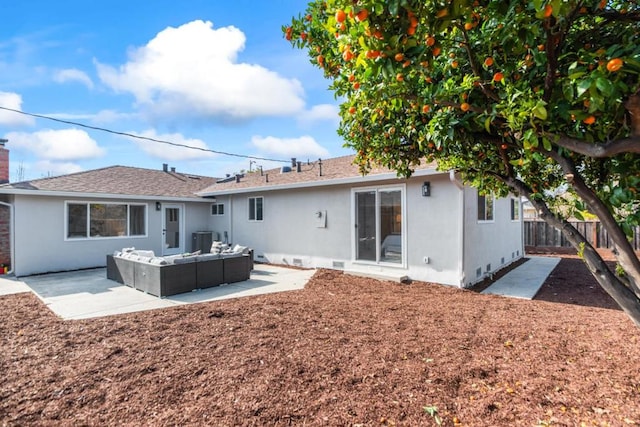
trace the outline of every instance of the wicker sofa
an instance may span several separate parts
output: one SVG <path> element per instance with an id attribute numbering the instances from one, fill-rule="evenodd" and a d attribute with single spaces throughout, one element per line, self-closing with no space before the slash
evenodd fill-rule
<path id="1" fill-rule="evenodd" d="M 192 254 L 185 256 L 181 255 L 170 257 L 157 257 L 145 255 L 117 253 L 113 255 L 107 255 L 107 278 L 150 294 L 160 297 L 168 296 L 216 286 L 226 283 L 231 283 L 248 280 L 253 266 L 253 251 L 248 250 L 246 254 L 241 253 L 223 254 Z"/>

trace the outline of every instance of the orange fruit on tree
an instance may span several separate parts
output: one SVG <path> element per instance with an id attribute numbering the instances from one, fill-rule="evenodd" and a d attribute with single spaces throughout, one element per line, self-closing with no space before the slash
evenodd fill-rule
<path id="1" fill-rule="evenodd" d="M 432 52 L 434 56 L 436 56 L 440 55 L 441 51 L 441 48 L 438 46 L 437 46 L 433 48 Z"/>
<path id="2" fill-rule="evenodd" d="M 547 4 L 544 9 L 543 15 L 545 18 L 549 18 L 552 14 L 553 12 L 553 8 L 551 4 Z"/>
<path id="3" fill-rule="evenodd" d="M 464 112 L 467 112 L 470 108 L 470 104 L 466 102 L 465 102 L 460 105 L 460 109 Z"/>
<path id="4" fill-rule="evenodd" d="M 357 110 L 355 106 L 351 106 L 348 110 L 350 114 L 355 114 Z"/>
<path id="5" fill-rule="evenodd" d="M 494 81 L 499 82 L 503 80 L 504 78 L 504 74 L 502 72 L 498 72 L 494 74 L 493 79 Z"/>
<path id="6" fill-rule="evenodd" d="M 367 19 L 368 15 L 368 13 L 367 9 L 362 9 L 356 14 L 355 19 L 359 22 L 361 22 Z"/>
<path id="7" fill-rule="evenodd" d="M 406 60 L 402 65 L 404 69 L 405 68 L 411 65 L 411 61 L 410 60 Z"/>
<path id="8" fill-rule="evenodd" d="M 343 23 L 345 20 L 347 15 L 346 14 L 344 10 L 340 9 L 335 13 L 335 18 L 338 23 Z"/>
<path id="9" fill-rule="evenodd" d="M 407 30 L 407 34 L 410 35 L 414 35 L 416 31 L 416 27 L 409 27 Z"/>
<path id="10" fill-rule="evenodd" d="M 426 114 L 427 113 L 430 111 L 431 107 L 428 105 L 424 105 L 422 108 L 422 112 Z"/>
<path id="11" fill-rule="evenodd" d="M 290 41 L 292 37 L 292 34 L 293 28 L 289 26 L 289 27 L 286 28 L 285 35 L 286 40 Z"/>
<path id="12" fill-rule="evenodd" d="M 343 52 L 343 57 L 344 61 L 348 62 L 352 60 L 354 56 L 353 52 L 350 50 L 348 49 Z"/>
<path id="13" fill-rule="evenodd" d="M 451 67 L 453 68 L 457 68 L 459 64 L 458 61 L 454 60 L 453 62 L 452 60 Z"/>
<path id="14" fill-rule="evenodd" d="M 607 70 L 611 72 L 615 72 L 621 69 L 624 63 L 620 58 L 613 58 L 608 62 L 606 66 Z"/>
<path id="15" fill-rule="evenodd" d="M 317 61 L 320 66 L 324 66 L 324 59 L 323 55 L 318 55 L 317 57 Z"/>
<path id="16" fill-rule="evenodd" d="M 434 37 L 433 36 L 429 36 L 426 38 L 426 42 L 427 46 L 431 46 L 430 47 L 434 45 L 436 41 Z"/>
<path id="17" fill-rule="evenodd" d="M 442 9 L 436 13 L 436 18 L 442 18 L 448 15 L 448 13 L 449 13 L 447 8 L 444 8 Z"/>
<path id="18" fill-rule="evenodd" d="M 591 115 L 583 119 L 583 123 L 587 124 L 588 125 L 593 125 L 591 124 L 595 123 L 596 119 L 593 115 Z"/>
<path id="19" fill-rule="evenodd" d="M 348 78 L 349 82 L 353 82 L 355 80 L 355 76 L 354 74 L 350 74 Z"/>
<path id="20" fill-rule="evenodd" d="M 465 30 L 469 31 L 469 30 L 473 29 L 474 26 L 473 23 L 469 22 L 466 22 L 464 25 Z"/>
<path id="21" fill-rule="evenodd" d="M 404 75 L 402 73 L 398 73 L 396 76 L 396 80 L 399 82 L 405 81 L 404 80 Z"/>
<path id="22" fill-rule="evenodd" d="M 404 59 L 404 54 L 402 53 L 396 53 L 396 55 L 394 57 L 395 60 L 399 62 L 403 61 Z"/>
<path id="23" fill-rule="evenodd" d="M 494 61 L 492 57 L 487 57 L 486 59 L 485 57 L 484 64 L 485 66 L 490 67 L 493 65 Z"/>
<path id="24" fill-rule="evenodd" d="M 358 90 L 360 87 L 360 83 L 358 82 L 354 82 L 353 85 L 353 89 Z"/>

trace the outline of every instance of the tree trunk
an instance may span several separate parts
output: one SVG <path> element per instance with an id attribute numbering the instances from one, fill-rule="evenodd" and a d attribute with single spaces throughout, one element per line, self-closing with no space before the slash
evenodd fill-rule
<path id="1" fill-rule="evenodd" d="M 550 225 L 562 232 L 571 245 L 582 254 L 583 260 L 594 277 L 600 285 L 617 303 L 638 327 L 640 327 L 640 295 L 635 293 L 610 270 L 600 255 L 579 231 L 568 222 L 555 216 L 544 202 L 537 200 L 523 183 L 510 177 L 504 181 L 518 194 L 527 197 L 535 208 L 541 213 L 540 217 Z"/>
<path id="2" fill-rule="evenodd" d="M 628 285 L 633 293 L 640 296 L 640 261 L 636 255 L 631 244 L 613 216 L 607 207 L 591 189 L 587 186 L 582 177 L 576 169 L 572 161 L 560 156 L 553 156 L 558 162 L 565 172 L 569 177 L 568 181 L 572 186 L 580 198 L 586 203 L 589 208 L 600 220 L 602 225 L 607 231 L 614 244 L 614 254 L 620 265 L 627 275 Z"/>

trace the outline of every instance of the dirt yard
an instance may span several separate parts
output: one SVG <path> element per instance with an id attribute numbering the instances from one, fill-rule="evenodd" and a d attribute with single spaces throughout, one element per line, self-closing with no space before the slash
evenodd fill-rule
<path id="1" fill-rule="evenodd" d="M 579 260 L 566 256 L 549 278 L 536 301 L 521 301 L 425 283 L 398 284 L 353 277 L 329 270 L 319 270 L 303 291 L 208 303 L 90 320 L 60 322 L 34 295 L 24 294 L 0 297 L 0 425 L 108 425 L 387 426 L 396 425 L 533 426 L 562 425 L 613 426 L 640 425 L 640 331 L 600 290 Z"/>

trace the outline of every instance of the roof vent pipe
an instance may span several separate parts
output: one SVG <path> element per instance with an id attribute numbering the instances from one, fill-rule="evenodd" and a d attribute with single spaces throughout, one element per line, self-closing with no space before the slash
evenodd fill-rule
<path id="1" fill-rule="evenodd" d="M 175 167 L 171 167 L 171 172 L 174 173 L 176 172 L 176 168 Z"/>
<path id="2" fill-rule="evenodd" d="M 263 167 L 261 166 L 259 166 L 260 170 L 260 175 L 263 176 Z"/>
<path id="3" fill-rule="evenodd" d="M 269 183 L 267 182 L 269 182 L 269 175 L 267 174 L 265 174 L 265 182 Z"/>
<path id="4" fill-rule="evenodd" d="M 324 175 L 322 173 L 322 160 L 320 159 L 318 159 L 319 167 L 319 176 L 320 176 Z"/>
<path id="5" fill-rule="evenodd" d="M 167 163 L 163 163 L 163 170 L 164 172 L 168 172 L 168 165 Z"/>
<path id="6" fill-rule="evenodd" d="M 291 158 L 291 167 L 292 169 L 296 168 L 296 158 Z"/>
<path id="7" fill-rule="evenodd" d="M 301 164 L 302 164 L 299 160 L 296 165 L 296 170 L 298 173 L 301 172 Z"/>
<path id="8" fill-rule="evenodd" d="M 236 183 L 239 183 L 240 181 L 240 177 L 242 177 L 238 174 L 236 174 L 235 179 Z"/>

